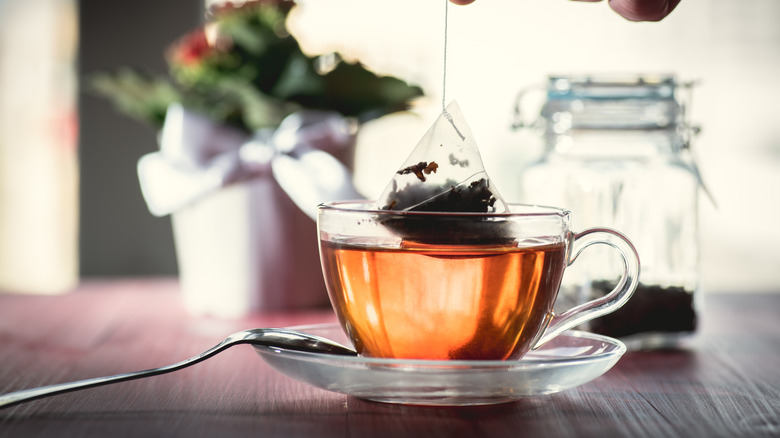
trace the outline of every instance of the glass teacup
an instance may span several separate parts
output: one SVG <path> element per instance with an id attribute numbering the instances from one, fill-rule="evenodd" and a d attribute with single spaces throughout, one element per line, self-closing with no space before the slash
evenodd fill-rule
<path id="1" fill-rule="evenodd" d="M 570 230 L 570 212 L 558 208 L 511 204 L 506 213 L 454 213 L 377 210 L 371 201 L 326 202 L 318 207 L 318 228 L 322 267 L 330 299 L 340 323 L 360 354 L 371 357 L 415 359 L 468 360 L 519 359 L 528 351 L 539 347 L 564 331 L 615 310 L 626 302 L 637 286 L 640 261 L 631 242 L 617 231 L 597 227 L 576 234 Z M 607 295 L 558 314 L 553 309 L 565 268 L 573 263 L 584 248 L 597 243 L 609 245 L 619 252 L 623 265 L 622 275 L 615 288 Z"/>

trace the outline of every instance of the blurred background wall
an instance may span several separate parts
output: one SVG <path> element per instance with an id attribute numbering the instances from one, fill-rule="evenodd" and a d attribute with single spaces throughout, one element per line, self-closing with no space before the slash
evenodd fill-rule
<path id="1" fill-rule="evenodd" d="M 140 192 L 136 170 L 136 164 L 141 155 L 157 149 L 157 133 L 152 129 L 117 112 L 107 100 L 90 93 L 86 82 L 92 73 L 103 71 L 113 71 L 121 67 L 133 67 L 152 73 L 165 73 L 167 69 L 163 53 L 169 44 L 201 23 L 204 9 L 203 3 L 196 0 L 140 0 L 129 2 L 81 0 L 79 4 L 80 18 L 80 47 L 79 64 L 82 83 L 80 98 L 81 223 L 80 236 L 81 274 L 87 276 L 139 275 L 173 275 L 177 269 L 170 222 L 170 218 L 156 218 L 149 214 Z"/>
<path id="2" fill-rule="evenodd" d="M 694 145 L 702 172 L 718 203 L 717 208 L 701 197 L 702 291 L 780 291 L 780 227 L 775 226 L 780 215 L 780 120 L 775 103 L 780 96 L 780 2 L 773 0 L 684 0 L 671 16 L 659 23 L 629 23 L 613 13 L 605 3 L 577 3 L 564 0 L 480 0 L 468 7 L 450 6 L 448 66 L 446 99 L 458 101 L 481 147 L 485 164 L 504 197 L 513 200 L 519 171 L 534 155 L 533 141 L 509 128 L 517 92 L 526 87 L 542 83 L 549 73 L 668 72 L 697 82 L 691 116 L 704 129 Z M 365 127 L 358 146 L 356 182 L 366 196 L 376 196 L 437 115 L 441 106 L 444 0 L 301 0 L 302 6 L 292 22 L 294 32 L 311 53 L 337 50 L 358 58 L 379 72 L 392 74 L 423 86 L 430 96 L 414 114 L 391 117 Z M 138 157 L 156 148 L 156 132 L 115 112 L 107 102 L 86 93 L 82 84 L 78 97 L 80 190 L 78 213 L 80 225 L 57 232 L 78 236 L 78 272 L 81 276 L 174 275 L 176 264 L 169 219 L 151 217 L 140 195 L 135 168 Z M 199 0 L 139 0 L 132 2 L 45 0 L 1 0 L 0 103 L 5 130 L 10 130 L 7 117 L 39 83 L 17 79 L 9 85 L 8 70 L 23 68 L 8 59 L 8 46 L 37 35 L 29 32 L 9 33 L 6 26 L 9 8 L 17 3 L 55 8 L 68 3 L 77 9 L 79 79 L 95 71 L 130 66 L 164 72 L 164 47 L 201 21 L 204 3 Z M 31 204 L 39 195 L 19 177 L 7 177 L 14 165 L 1 167 L 4 198 L 0 196 L 0 225 L 12 218 L 7 192 L 24 193 Z M 3 140 L 0 163 L 7 163 L 22 140 Z M 0 236 L 16 235 L 33 225 L 18 221 Z M 40 11 L 15 20 L 41 21 Z M 8 246 L 4 236 L 0 246 Z"/>

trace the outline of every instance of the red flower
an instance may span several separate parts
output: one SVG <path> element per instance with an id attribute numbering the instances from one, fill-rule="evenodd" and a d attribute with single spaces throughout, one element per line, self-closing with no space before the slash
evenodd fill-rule
<path id="1" fill-rule="evenodd" d="M 200 28 L 185 35 L 174 43 L 168 50 L 168 58 L 173 65 L 190 66 L 199 64 L 202 60 L 210 55 L 214 51 L 207 38 L 204 28 Z"/>

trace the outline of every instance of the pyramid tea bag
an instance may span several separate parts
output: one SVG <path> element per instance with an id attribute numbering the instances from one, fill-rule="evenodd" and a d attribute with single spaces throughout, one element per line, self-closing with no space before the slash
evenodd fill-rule
<path id="1" fill-rule="evenodd" d="M 449 105 L 419 142 L 406 161 L 395 174 L 377 202 L 377 208 L 382 210 L 440 212 L 452 213 L 452 215 L 408 217 L 401 221 L 386 220 L 384 225 L 402 235 L 406 240 L 424 243 L 468 244 L 504 242 L 504 236 L 484 236 L 481 230 L 487 218 L 462 213 L 500 213 L 508 211 L 508 207 L 496 190 L 485 170 L 477 145 L 457 103 L 453 102 Z"/>
<path id="2" fill-rule="evenodd" d="M 507 211 L 506 204 L 494 188 L 484 168 L 477 145 L 457 103 L 453 102 L 449 105 L 419 142 L 406 161 L 396 173 L 377 202 L 377 208 L 386 210 L 495 213 Z"/>

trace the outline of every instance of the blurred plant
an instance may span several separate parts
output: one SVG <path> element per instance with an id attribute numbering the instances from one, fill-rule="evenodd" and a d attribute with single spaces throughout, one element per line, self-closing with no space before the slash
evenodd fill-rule
<path id="1" fill-rule="evenodd" d="M 421 89 L 389 76 L 380 77 L 358 63 L 352 64 L 342 61 L 337 54 L 310 57 L 302 52 L 296 39 L 286 31 L 285 20 L 295 4 L 293 0 L 255 0 L 234 4 L 229 2 L 210 9 L 206 23 L 174 42 L 165 52 L 170 74 L 166 76 L 154 76 L 126 67 L 114 72 L 102 72 L 93 76 L 91 83 L 93 91 L 112 100 L 118 109 L 130 116 L 158 128 L 162 126 L 168 105 L 177 102 L 216 121 L 232 125 L 249 132 L 265 127 L 275 126 L 287 115 L 299 109 L 334 110 L 345 116 L 364 120 L 407 108 L 411 99 L 422 95 Z"/>

